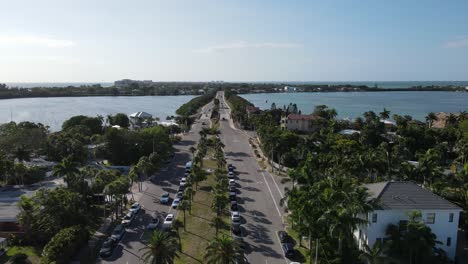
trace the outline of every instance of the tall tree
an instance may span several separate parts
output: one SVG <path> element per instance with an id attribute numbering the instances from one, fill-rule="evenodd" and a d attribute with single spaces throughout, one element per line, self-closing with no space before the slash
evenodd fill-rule
<path id="1" fill-rule="evenodd" d="M 206 252 L 204 256 L 205 263 L 210 264 L 226 264 L 235 263 L 235 261 L 242 258 L 241 253 L 239 242 L 226 235 L 222 235 L 224 236 L 216 237 L 207 245 Z"/>
<path id="2" fill-rule="evenodd" d="M 155 230 L 151 235 L 149 239 L 148 244 L 143 248 L 139 251 L 146 251 L 142 256 L 143 262 L 147 264 L 172 264 L 177 256 L 178 258 L 178 253 L 177 253 L 179 246 L 176 239 L 164 231 Z"/>

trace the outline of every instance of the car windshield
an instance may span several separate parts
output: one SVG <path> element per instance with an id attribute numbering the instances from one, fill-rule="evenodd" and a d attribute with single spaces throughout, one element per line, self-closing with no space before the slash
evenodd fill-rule
<path id="1" fill-rule="evenodd" d="M 115 235 L 119 235 L 121 232 L 121 230 L 122 229 L 118 228 L 114 230 L 112 234 Z"/>
<path id="2" fill-rule="evenodd" d="M 134 209 L 138 208 L 138 205 L 134 205 L 130 208 Z"/>
<path id="3" fill-rule="evenodd" d="M 127 220 L 129 220 L 131 217 L 127 215 L 122 219 Z"/>
<path id="4" fill-rule="evenodd" d="M 173 216 L 172 218 L 172 216 L 169 216 L 165 219 L 168 221 L 172 221 Z"/>
<path id="5" fill-rule="evenodd" d="M 105 241 L 102 247 L 103 248 L 111 248 L 112 244 L 112 241 L 108 240 L 106 241 Z"/>
<path id="6" fill-rule="evenodd" d="M 165 193 L 161 196 L 164 197 L 168 197 L 170 195 L 167 193 Z"/>

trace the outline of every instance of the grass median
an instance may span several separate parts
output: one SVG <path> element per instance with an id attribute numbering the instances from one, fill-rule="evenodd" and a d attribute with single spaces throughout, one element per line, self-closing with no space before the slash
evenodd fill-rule
<path id="1" fill-rule="evenodd" d="M 178 264 L 193 263 L 204 263 L 203 258 L 207 244 L 215 237 L 215 228 L 210 225 L 211 219 L 217 215 L 211 210 L 212 195 L 211 191 L 216 183 L 214 173 L 209 173 L 206 180 L 199 183 L 199 187 L 194 196 L 191 213 L 186 212 L 186 231 L 181 227 L 179 231 L 182 247 L 181 253 L 179 253 L 179 258 L 174 261 Z M 214 172 L 216 166 L 216 161 L 209 159 L 204 159 L 204 169 L 209 169 Z M 229 218 L 226 214 L 223 218 L 226 225 L 225 229 L 220 229 L 218 233 L 230 234 L 229 227 Z M 177 219 L 183 222 L 183 212 L 180 212 Z"/>

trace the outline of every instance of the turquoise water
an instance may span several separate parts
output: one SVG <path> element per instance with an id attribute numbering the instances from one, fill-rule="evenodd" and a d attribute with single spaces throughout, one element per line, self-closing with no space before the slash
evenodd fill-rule
<path id="1" fill-rule="evenodd" d="M 79 97 L 37 98 L 15 99 L 0 100 L 0 123 L 9 122 L 11 119 L 16 122 L 25 121 L 39 122 L 49 126 L 52 132 L 60 130 L 62 123 L 69 118 L 76 115 L 83 115 L 94 116 L 101 115 L 105 117 L 110 114 L 114 114 L 119 112 L 129 114 L 139 111 L 144 111 L 149 113 L 164 120 L 167 116 L 174 115 L 176 110 L 183 104 L 189 101 L 194 96 L 143 96 L 139 97 Z"/>
<path id="2" fill-rule="evenodd" d="M 338 113 L 338 118 L 355 118 L 362 115 L 366 111 L 372 110 L 377 113 L 383 110 L 384 107 L 391 111 L 391 114 L 410 115 L 419 120 L 424 121 L 428 112 L 451 112 L 468 111 L 468 92 L 333 92 L 329 93 L 277 93 L 255 94 L 246 94 L 240 95 L 262 109 L 269 109 L 274 101 L 277 107 L 281 107 L 290 103 L 296 103 L 299 109 L 304 113 L 311 113 L 316 105 L 327 105 L 336 109 Z"/>

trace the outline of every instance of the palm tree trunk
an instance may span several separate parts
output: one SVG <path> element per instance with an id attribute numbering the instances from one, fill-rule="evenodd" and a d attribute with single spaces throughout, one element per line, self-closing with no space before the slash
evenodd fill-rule
<path id="1" fill-rule="evenodd" d="M 312 234 L 310 233 L 312 233 L 310 229 L 309 231 L 309 263 L 312 263 L 313 256 L 312 251 L 312 242 L 311 244 L 312 238 Z"/>
<path id="2" fill-rule="evenodd" d="M 186 231 L 186 216 L 185 211 L 187 210 L 183 210 L 184 224 L 184 231 Z"/>

